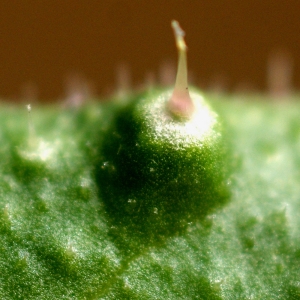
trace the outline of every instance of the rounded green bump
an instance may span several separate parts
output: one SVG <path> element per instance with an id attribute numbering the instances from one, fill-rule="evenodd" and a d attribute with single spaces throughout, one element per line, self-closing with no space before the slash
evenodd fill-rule
<path id="1" fill-rule="evenodd" d="M 98 170 L 100 188 L 108 211 L 115 222 L 123 227 L 134 228 L 133 232 L 143 234 L 148 238 L 152 236 L 161 236 L 177 234 L 191 222 L 198 220 L 203 220 L 213 207 L 223 204 L 228 198 L 227 173 L 227 160 L 226 145 L 223 135 L 223 128 L 218 116 L 211 108 L 202 95 L 196 90 L 189 91 L 184 88 L 183 81 L 178 74 L 174 91 L 155 92 L 151 91 L 132 100 L 130 104 L 120 110 L 113 125 L 107 132 L 101 155 L 101 160 Z M 179 28 L 178 23 L 172 24 L 178 38 L 177 42 L 182 50 L 185 46 L 182 35 L 176 33 Z M 171 104 L 174 100 L 183 102 L 184 105 Z M 179 67 L 178 72 L 183 69 Z"/>

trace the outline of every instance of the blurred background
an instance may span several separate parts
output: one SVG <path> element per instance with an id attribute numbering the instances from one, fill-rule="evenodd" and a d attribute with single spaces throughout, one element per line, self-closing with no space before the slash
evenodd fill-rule
<path id="1" fill-rule="evenodd" d="M 178 20 L 186 33 L 186 41 L 189 48 L 188 56 L 191 81 L 202 88 L 218 91 L 235 92 L 259 91 L 279 95 L 285 95 L 300 88 L 300 4 L 299 0 L 264 0 L 256 1 L 234 0 L 186 1 L 98 0 L 49 0 L 45 1 L 29 0 L 2 0 L 0 6 L 0 97 L 14 101 L 33 100 L 51 101 L 66 98 L 82 97 L 88 95 L 108 96 L 118 90 L 123 90 L 156 84 L 167 85 L 172 82 L 177 59 L 174 37 L 170 25 L 172 19 Z"/>

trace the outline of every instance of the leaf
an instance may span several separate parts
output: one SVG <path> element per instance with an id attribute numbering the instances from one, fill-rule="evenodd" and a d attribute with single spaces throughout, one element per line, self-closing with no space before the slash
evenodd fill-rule
<path id="1" fill-rule="evenodd" d="M 1 125 L 0 134 L 0 234 L 0 299 L 236 299 L 298 299 L 300 295 L 299 273 L 300 253 L 300 188 L 299 184 L 300 134 L 299 104 L 295 102 L 285 103 L 269 103 L 250 98 L 244 102 L 233 99 L 211 99 L 215 108 L 222 116 L 227 126 L 233 151 L 231 185 L 232 199 L 225 206 L 216 208 L 201 219 L 192 221 L 185 230 L 152 243 L 140 243 L 139 234 L 121 228 L 106 210 L 96 178 L 96 163 L 102 160 L 99 147 L 103 142 L 104 135 L 118 107 L 118 103 L 100 104 L 91 103 L 75 111 L 68 110 L 60 111 L 54 107 L 32 108 L 32 122 L 36 133 L 34 146 L 28 144 L 28 122 L 25 110 L 9 108 L 3 105 L 0 114 Z M 110 168 L 107 164 L 102 168 Z"/>

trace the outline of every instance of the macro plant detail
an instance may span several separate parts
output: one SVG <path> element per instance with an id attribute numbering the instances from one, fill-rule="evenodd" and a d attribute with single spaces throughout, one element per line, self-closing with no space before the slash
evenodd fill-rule
<path id="1" fill-rule="evenodd" d="M 292 100 L 283 105 L 262 100 L 263 96 L 248 96 L 242 101 L 234 96 L 216 95 L 200 92 L 195 88 L 187 89 L 186 49 L 183 32 L 177 22 L 172 22 L 179 54 L 178 73 L 174 89 L 163 90 L 158 88 L 117 98 L 104 103 L 88 102 L 76 108 L 59 108 L 55 105 L 25 107 L 1 105 L 0 116 L 0 194 L 0 299 L 256 299 L 299 299 L 300 227 L 299 183 L 300 139 L 299 103 Z"/>

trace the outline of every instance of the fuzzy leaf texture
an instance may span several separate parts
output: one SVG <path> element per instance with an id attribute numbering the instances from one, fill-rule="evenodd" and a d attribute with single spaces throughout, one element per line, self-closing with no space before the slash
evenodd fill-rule
<path id="1" fill-rule="evenodd" d="M 98 174 L 98 168 L 108 173 L 115 171 L 99 150 L 107 140 L 106 135 L 122 102 L 114 101 L 105 104 L 89 103 L 78 109 L 60 109 L 54 106 L 33 108 L 29 122 L 26 109 L 8 107 L 1 103 L 0 118 L 0 195 L 0 299 L 6 299 L 213 299 L 300 299 L 300 120 L 299 116 L 300 104 L 295 101 L 284 103 L 272 103 L 255 96 L 240 100 L 235 97 L 215 97 L 207 95 L 210 103 L 223 119 L 231 149 L 230 200 L 208 211 L 199 218 L 188 220 L 187 226 L 171 234 L 161 234 L 156 222 L 147 221 L 145 234 L 149 236 L 149 243 L 143 234 L 143 226 L 133 218 L 122 218 L 122 211 L 109 209 L 103 191 L 110 184 L 110 179 Z M 32 124 L 33 131 L 29 132 L 28 122 Z M 174 210 L 173 214 L 177 217 L 179 212 Z M 155 239 L 157 231 L 160 239 Z"/>

